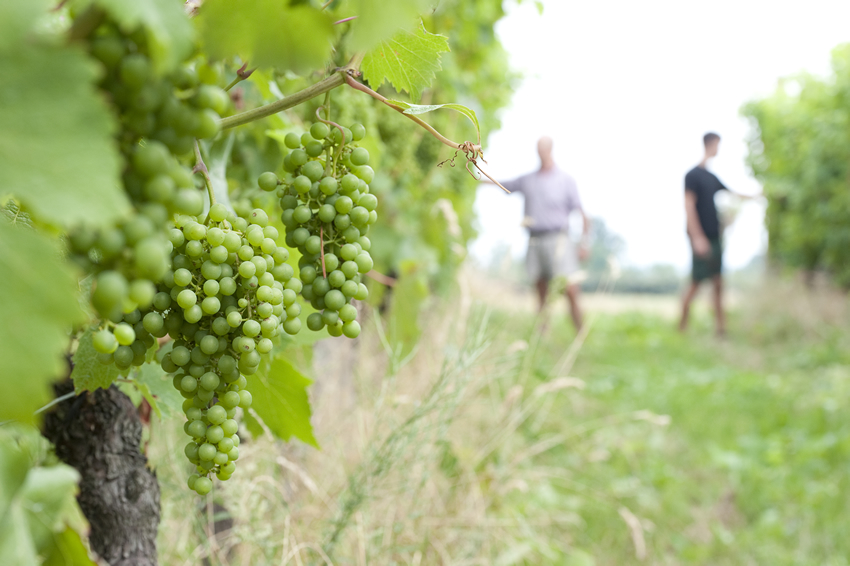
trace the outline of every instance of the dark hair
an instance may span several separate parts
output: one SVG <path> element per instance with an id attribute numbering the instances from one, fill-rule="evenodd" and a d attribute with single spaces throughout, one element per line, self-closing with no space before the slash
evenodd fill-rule
<path id="1" fill-rule="evenodd" d="M 709 143 L 720 140 L 720 136 L 717 134 L 713 132 L 708 132 L 710 133 L 706 133 L 703 137 L 704 144 L 705 146 L 709 145 Z"/>

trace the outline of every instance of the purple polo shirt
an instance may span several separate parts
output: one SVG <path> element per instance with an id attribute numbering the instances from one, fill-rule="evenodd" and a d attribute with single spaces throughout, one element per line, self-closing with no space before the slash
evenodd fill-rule
<path id="1" fill-rule="evenodd" d="M 525 216 L 530 219 L 529 230 L 532 234 L 551 231 L 567 231 L 569 222 L 569 214 L 576 209 L 581 211 L 582 207 L 575 180 L 569 175 L 556 166 L 548 171 L 536 171 L 507 182 L 501 182 L 505 187 L 512 192 L 522 193 L 525 198 Z"/>

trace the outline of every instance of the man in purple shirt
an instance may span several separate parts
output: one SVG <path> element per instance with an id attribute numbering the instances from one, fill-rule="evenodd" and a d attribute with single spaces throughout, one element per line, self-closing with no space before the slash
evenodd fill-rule
<path id="1" fill-rule="evenodd" d="M 586 260 L 588 252 L 587 242 L 590 226 L 590 220 L 583 210 L 575 181 L 571 176 L 556 166 L 552 155 L 553 141 L 550 137 L 543 137 L 537 142 L 541 165 L 538 170 L 502 184 L 511 192 L 523 193 L 525 200 L 525 225 L 530 234 L 526 266 L 530 279 L 535 282 L 541 311 L 545 305 L 550 282 L 554 277 L 562 276 L 567 279 L 566 296 L 568 300 L 572 319 L 577 330 L 582 327 L 582 313 L 579 305 L 580 261 Z M 583 219 L 583 236 L 581 244 L 577 247 L 568 234 L 569 214 L 576 210 L 581 212 Z"/>

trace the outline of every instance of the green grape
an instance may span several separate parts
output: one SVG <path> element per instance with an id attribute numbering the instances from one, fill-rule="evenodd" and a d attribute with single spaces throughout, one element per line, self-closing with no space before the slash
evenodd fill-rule
<path id="1" fill-rule="evenodd" d="M 264 172 L 258 179 L 258 184 L 260 188 L 264 191 L 269 192 L 274 190 L 278 186 L 279 182 L 277 176 L 272 172 Z"/>
<path id="2" fill-rule="evenodd" d="M 130 366 L 135 356 L 134 351 L 128 346 L 122 345 L 117 348 L 113 354 L 116 366 L 120 368 L 124 369 Z"/>
<path id="3" fill-rule="evenodd" d="M 101 315 L 108 318 L 112 314 L 120 307 L 126 299 L 128 294 L 128 287 L 127 280 L 120 273 L 113 271 L 104 271 L 96 279 L 94 291 L 92 295 L 92 303 Z"/>
<path id="4" fill-rule="evenodd" d="M 207 417 L 212 424 L 216 424 L 220 425 L 227 419 L 226 414 L 226 410 L 219 405 L 214 405 L 208 409 L 207 413 Z"/>
<path id="5" fill-rule="evenodd" d="M 196 305 L 197 300 L 197 296 L 192 290 L 188 289 L 184 289 L 178 294 L 177 298 L 177 302 L 180 307 L 184 309 L 188 309 L 194 305 Z"/>
<path id="6" fill-rule="evenodd" d="M 352 339 L 358 337 L 361 331 L 360 324 L 356 320 L 352 320 L 343 324 L 342 329 L 343 334 L 347 337 Z"/>
<path id="7" fill-rule="evenodd" d="M 364 148 L 357 148 L 352 151 L 350 156 L 350 160 L 353 165 L 357 166 L 361 166 L 366 165 L 369 161 L 369 155 L 368 151 Z"/>
<path id="8" fill-rule="evenodd" d="M 298 149 L 294 149 L 290 154 L 290 163 L 297 167 L 300 167 L 307 163 L 308 159 L 308 156 L 304 150 Z"/>
<path id="9" fill-rule="evenodd" d="M 342 286 L 346 281 L 346 276 L 341 270 L 335 270 L 328 274 L 328 281 L 331 287 L 338 288 Z"/>
<path id="10" fill-rule="evenodd" d="M 129 299 L 144 308 L 149 306 L 152 304 L 156 291 L 156 287 L 151 281 L 144 279 L 138 279 L 130 283 L 128 293 Z"/>
<path id="11" fill-rule="evenodd" d="M 357 313 L 356 309 L 353 305 L 347 304 L 339 309 L 339 318 L 345 323 L 353 321 L 356 317 Z"/>
<path id="12" fill-rule="evenodd" d="M 205 495 L 209 493 L 212 489 L 213 485 L 211 480 L 205 476 L 201 476 L 196 479 L 190 487 L 200 495 Z"/>
<path id="13" fill-rule="evenodd" d="M 305 147 L 305 151 L 309 157 L 319 157 L 324 150 L 324 144 L 319 141 L 310 141 Z"/>
<path id="14" fill-rule="evenodd" d="M 119 343 L 113 333 L 106 329 L 102 329 L 95 333 L 94 333 L 92 338 L 94 347 L 97 352 L 105 354 L 111 354 L 115 352 L 119 345 Z"/>
<path id="15" fill-rule="evenodd" d="M 328 126 L 321 122 L 315 122 L 310 128 L 310 135 L 316 140 L 320 140 L 326 138 L 330 134 L 330 130 Z"/>
<path id="16" fill-rule="evenodd" d="M 318 161 L 309 161 L 301 168 L 302 174 L 308 178 L 312 182 L 310 183 L 319 181 L 322 177 L 324 169 L 323 165 Z"/>
<path id="17" fill-rule="evenodd" d="M 117 325 L 114 329 L 114 335 L 120 345 L 129 346 L 135 341 L 136 337 L 135 331 L 131 325 L 124 322 Z"/>
<path id="18" fill-rule="evenodd" d="M 353 280 L 349 280 L 344 282 L 340 288 L 340 291 L 344 294 L 346 298 L 353 298 L 357 295 L 358 291 L 358 284 Z"/>
<path id="19" fill-rule="evenodd" d="M 297 134 L 293 133 L 287 133 L 284 139 L 284 143 L 288 149 L 295 149 L 300 148 L 301 144 L 301 139 Z"/>
<path id="20" fill-rule="evenodd" d="M 356 264 L 360 273 L 367 273 L 372 270 L 373 266 L 373 261 L 370 255 L 365 252 L 360 252 L 355 259 Z"/>
<path id="21" fill-rule="evenodd" d="M 338 310 L 343 307 L 346 303 L 345 298 L 341 291 L 336 289 L 332 289 L 324 295 L 325 305 L 329 308 L 334 310 Z"/>
<path id="22" fill-rule="evenodd" d="M 371 183 L 374 177 L 374 171 L 370 166 L 366 165 L 359 165 L 361 166 L 356 166 L 351 170 L 357 177 L 367 183 L 367 184 Z"/>
<path id="23" fill-rule="evenodd" d="M 352 125 L 350 129 L 352 136 L 352 141 L 359 141 L 365 137 L 366 133 L 365 127 L 361 124 L 357 123 Z"/>

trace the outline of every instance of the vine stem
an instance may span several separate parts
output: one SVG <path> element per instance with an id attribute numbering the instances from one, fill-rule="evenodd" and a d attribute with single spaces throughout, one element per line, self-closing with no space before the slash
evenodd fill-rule
<path id="1" fill-rule="evenodd" d="M 320 247 L 321 261 L 323 277 L 327 280 L 327 274 L 326 269 L 324 249 L 323 232 L 323 226 L 320 226 Z"/>
<path id="2" fill-rule="evenodd" d="M 285 98 L 263 106 L 224 118 L 219 122 L 221 130 L 228 129 L 255 121 L 296 106 L 315 97 L 328 92 L 340 86 L 345 83 L 345 75 L 350 72 L 356 72 L 366 53 L 361 52 L 355 54 L 346 66 L 339 69 L 331 75 L 312 85 Z"/>
<path id="3" fill-rule="evenodd" d="M 217 203 L 216 202 L 212 185 L 208 170 L 203 160 L 200 149 L 198 140 L 195 138 L 194 147 L 196 162 L 192 172 L 200 172 L 203 176 L 210 201 L 210 207 Z"/>
<path id="4" fill-rule="evenodd" d="M 414 115 L 405 113 L 404 109 L 396 105 L 378 93 L 353 78 L 350 73 L 345 72 L 345 81 L 350 86 L 373 97 L 418 124 L 430 133 L 438 140 L 442 143 L 454 149 L 464 152 L 467 158 L 467 170 L 474 179 L 479 180 L 469 168 L 470 163 L 480 172 L 506 192 L 506 194 L 511 192 L 483 170 L 477 162 L 478 157 L 483 160 L 483 153 L 480 144 L 474 144 L 470 142 L 458 143 L 445 137 L 426 122 Z"/>
<path id="5" fill-rule="evenodd" d="M 462 144 L 449 139 L 441 134 L 428 123 L 414 115 L 406 114 L 402 108 L 392 103 L 386 98 L 353 78 L 350 73 L 345 73 L 345 82 L 352 87 L 371 96 L 421 126 L 438 140 L 442 143 L 454 149 L 466 151 L 471 150 L 476 156 L 481 154 L 481 146 L 467 142 Z"/>
<path id="6" fill-rule="evenodd" d="M 236 84 L 249 78 L 255 69 L 247 70 L 247 63 L 245 63 L 236 72 L 236 76 L 233 81 L 227 85 L 223 90 L 228 91 L 233 88 Z"/>
<path id="7" fill-rule="evenodd" d="M 304 89 L 276 102 L 224 118 L 220 122 L 220 128 L 223 130 L 246 124 L 266 117 L 299 105 L 315 97 L 330 91 L 344 84 L 345 80 L 341 72 L 334 74 Z"/>
<path id="8" fill-rule="evenodd" d="M 334 122 L 329 120 L 329 95 L 326 99 L 327 107 L 318 107 L 316 111 L 316 116 L 319 121 L 333 127 L 335 127 L 341 132 L 341 141 L 339 145 L 339 148 L 333 158 L 332 167 L 331 171 L 335 173 L 336 169 L 336 165 L 344 147 L 345 141 L 345 132 L 342 126 Z M 320 115 L 320 111 L 325 108 L 327 119 L 322 119 Z"/>

